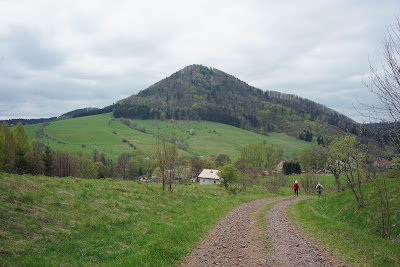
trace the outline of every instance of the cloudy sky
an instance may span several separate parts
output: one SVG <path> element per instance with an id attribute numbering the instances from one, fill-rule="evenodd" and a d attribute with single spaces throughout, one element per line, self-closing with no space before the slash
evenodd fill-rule
<path id="1" fill-rule="evenodd" d="M 359 101 L 374 104 L 375 98 L 362 83 L 362 79 L 368 79 L 369 61 L 377 67 L 383 61 L 382 42 L 387 32 L 387 26 L 395 23 L 395 15 L 400 14 L 400 2 L 396 0 L 377 1 L 373 0 L 354 1 L 350 0 L 264 1 L 210 1 L 206 0 L 196 1 L 110 1 L 0 0 L 0 119 L 15 118 L 35 118 L 57 116 L 74 109 L 86 107 L 103 107 L 142 90 L 188 65 L 199 64 L 219 69 L 236 77 L 257 88 L 295 94 L 325 105 L 361 122 L 361 117 L 353 106 Z"/>

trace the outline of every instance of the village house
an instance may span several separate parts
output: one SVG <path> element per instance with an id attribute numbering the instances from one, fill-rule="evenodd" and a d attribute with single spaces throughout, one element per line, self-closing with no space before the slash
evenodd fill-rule
<path id="1" fill-rule="evenodd" d="M 377 160 L 373 163 L 373 167 L 380 168 L 386 168 L 386 169 L 391 167 L 391 164 L 389 160 L 385 159 L 379 159 L 381 160 Z"/>
<path id="2" fill-rule="evenodd" d="M 220 184 L 221 182 L 220 178 L 218 175 L 218 170 L 210 169 L 203 169 L 203 171 L 199 174 L 198 179 L 200 181 L 200 185 L 201 185 Z"/>
<path id="3" fill-rule="evenodd" d="M 283 171 L 283 166 L 285 162 L 286 161 L 282 161 L 277 165 L 276 169 L 277 173 L 282 173 Z"/>

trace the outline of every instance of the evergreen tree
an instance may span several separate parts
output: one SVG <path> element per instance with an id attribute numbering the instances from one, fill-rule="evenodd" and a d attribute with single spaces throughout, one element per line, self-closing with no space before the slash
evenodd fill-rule
<path id="1" fill-rule="evenodd" d="M 16 127 L 13 129 L 13 133 L 15 142 L 15 171 L 19 174 L 21 174 L 26 173 L 27 169 L 27 165 L 28 160 L 27 159 L 30 149 L 30 145 L 28 141 L 28 135 L 25 130 L 22 124 L 23 123 L 18 123 Z"/>
<path id="2" fill-rule="evenodd" d="M 285 162 L 283 166 L 283 171 L 285 175 L 297 174 L 301 174 L 301 168 L 299 162 Z"/>
<path id="3" fill-rule="evenodd" d="M 52 151 L 48 145 L 46 145 L 44 151 L 43 159 L 44 165 L 44 174 L 47 176 L 51 176 L 53 173 L 53 156 L 54 152 Z"/>

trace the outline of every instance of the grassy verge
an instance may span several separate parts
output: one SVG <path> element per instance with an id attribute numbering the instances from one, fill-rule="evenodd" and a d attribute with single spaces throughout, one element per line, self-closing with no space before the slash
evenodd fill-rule
<path id="1" fill-rule="evenodd" d="M 367 206 L 363 208 L 359 208 L 356 203 L 352 194 L 349 190 L 331 197 L 326 202 L 322 199 L 312 199 L 298 202 L 288 207 L 288 214 L 290 219 L 308 235 L 325 246 L 328 251 L 333 251 L 334 254 L 345 261 L 349 264 L 359 266 L 400 266 L 400 247 L 399 243 L 395 241 L 398 237 L 399 232 L 398 218 L 394 218 L 394 225 L 393 232 L 394 240 L 384 240 L 375 229 L 379 221 L 379 204 L 373 189 L 373 184 L 366 184 L 363 188 L 368 201 Z M 391 204 L 394 209 L 394 217 L 398 213 L 399 199 L 395 196 Z M 392 189 L 398 192 L 399 188 L 398 184 L 396 180 L 391 180 L 389 183 Z"/>
<path id="2" fill-rule="evenodd" d="M 55 178 L 11 175 L 0 173 L 0 265 L 11 266 L 44 266 L 49 265 L 80 266 L 84 265 L 95 266 L 101 265 L 108 266 L 122 265 L 129 266 L 171 266 L 185 256 L 212 227 L 232 209 L 243 203 L 257 199 L 272 196 L 261 189 L 251 188 L 235 197 L 227 194 L 224 189 L 218 186 L 201 186 L 194 184 L 182 186 L 171 193 L 162 191 L 161 186 L 156 184 L 148 184 L 116 180 L 90 180 L 74 178 Z"/>

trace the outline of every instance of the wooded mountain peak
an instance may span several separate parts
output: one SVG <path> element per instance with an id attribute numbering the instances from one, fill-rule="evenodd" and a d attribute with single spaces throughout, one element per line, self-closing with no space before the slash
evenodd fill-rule
<path id="1" fill-rule="evenodd" d="M 178 71 L 137 94 L 121 100 L 116 103 L 113 112 L 115 117 L 123 117 L 135 119 L 164 119 L 187 120 L 204 120 L 224 123 L 265 134 L 272 131 L 279 132 L 285 132 L 290 135 L 297 136 L 303 132 L 311 132 L 317 135 L 333 135 L 345 132 L 356 132 L 357 123 L 351 119 L 325 106 L 299 96 L 272 91 L 264 91 L 249 85 L 237 78 L 220 70 L 199 65 L 190 65 Z"/>

